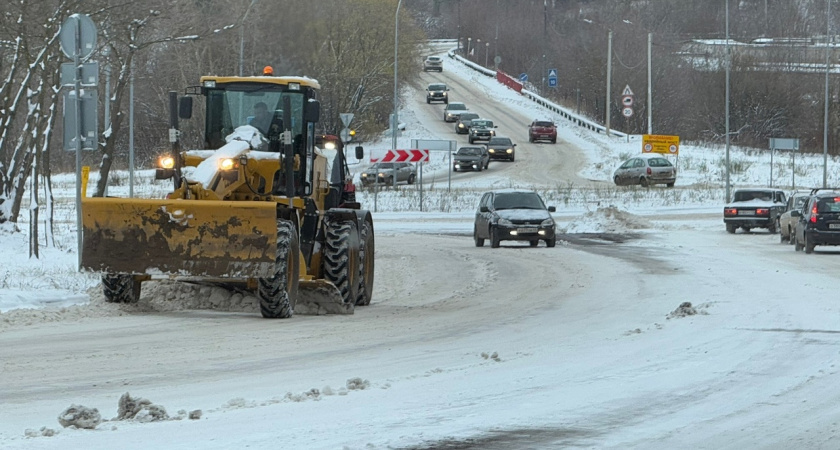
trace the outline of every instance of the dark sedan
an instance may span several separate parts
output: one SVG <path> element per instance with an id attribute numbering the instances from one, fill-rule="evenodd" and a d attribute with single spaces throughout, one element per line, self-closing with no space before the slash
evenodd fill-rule
<path id="1" fill-rule="evenodd" d="M 490 239 L 492 248 L 498 248 L 501 241 L 509 240 L 520 241 L 528 241 L 531 247 L 537 246 L 540 240 L 545 241 L 547 247 L 554 247 L 556 243 L 555 230 L 555 223 L 550 213 L 556 210 L 554 206 L 546 207 L 541 197 L 535 191 L 511 189 L 504 189 L 485 193 L 481 198 L 475 218 L 474 231 L 473 235 L 476 246 L 481 247 L 486 239 Z"/>
<path id="2" fill-rule="evenodd" d="M 489 154 L 484 146 L 471 146 L 467 147 L 461 147 L 453 156 L 453 170 L 454 172 L 469 170 L 481 171 L 489 167 Z"/>
<path id="3" fill-rule="evenodd" d="M 513 162 L 515 159 L 515 150 L 516 144 L 514 144 L 510 138 L 501 136 L 492 136 L 488 142 L 487 146 L 491 159 L 504 159 Z"/>

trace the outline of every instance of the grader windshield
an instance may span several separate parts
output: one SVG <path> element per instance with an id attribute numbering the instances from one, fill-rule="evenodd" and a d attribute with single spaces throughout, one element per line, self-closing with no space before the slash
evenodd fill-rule
<path id="1" fill-rule="evenodd" d="M 277 138 L 280 132 L 290 129 L 295 139 L 301 139 L 305 136 L 312 140 L 304 119 L 307 100 L 314 97 L 318 84 L 311 80 L 301 80 L 289 77 L 228 77 L 224 78 L 206 77 L 201 80 L 206 102 L 206 110 L 205 139 L 208 147 L 214 149 L 222 146 L 225 142 L 224 138 L 241 125 L 253 125 L 269 140 Z M 289 105 L 290 124 L 284 124 L 284 104 Z"/>

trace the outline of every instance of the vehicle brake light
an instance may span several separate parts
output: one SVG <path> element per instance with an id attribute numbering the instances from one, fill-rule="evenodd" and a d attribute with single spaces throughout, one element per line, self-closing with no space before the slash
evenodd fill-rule
<path id="1" fill-rule="evenodd" d="M 756 210 L 756 214 L 759 215 L 769 215 L 769 211 L 771 211 L 767 208 L 757 208 Z"/>
<path id="2" fill-rule="evenodd" d="M 648 175 L 651 175 L 652 173 L 652 171 L 650 167 L 648 167 L 646 171 Z"/>
<path id="3" fill-rule="evenodd" d="M 737 215 L 738 211 L 736 208 L 726 208 L 724 212 L 725 215 Z"/>
<path id="4" fill-rule="evenodd" d="M 817 206 L 815 203 L 812 207 L 810 221 L 812 223 L 816 223 L 817 221 Z"/>

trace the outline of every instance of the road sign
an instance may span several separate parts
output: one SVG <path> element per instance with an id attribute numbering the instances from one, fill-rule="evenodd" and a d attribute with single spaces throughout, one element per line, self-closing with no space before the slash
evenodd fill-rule
<path id="1" fill-rule="evenodd" d="M 90 62 L 81 64 L 81 69 L 80 85 L 83 87 L 94 87 L 98 85 L 99 66 L 98 62 Z M 62 86 L 74 86 L 76 75 L 76 69 L 73 63 L 62 63 L 60 73 L 60 82 Z"/>
<path id="2" fill-rule="evenodd" d="M 548 82 L 549 87 L 556 87 L 557 85 L 557 78 L 555 77 L 553 77 L 548 79 L 549 83 Z"/>
<path id="3" fill-rule="evenodd" d="M 624 96 L 634 96 L 634 94 L 630 88 L 629 85 L 626 85 L 622 94 Z"/>
<path id="4" fill-rule="evenodd" d="M 795 151 L 799 150 L 799 138 L 770 138 L 770 148 L 777 150 L 791 150 Z"/>
<path id="5" fill-rule="evenodd" d="M 78 58 L 84 59 L 90 56 L 96 47 L 97 35 L 97 30 L 95 24 L 87 15 L 81 14 L 73 14 L 62 23 L 59 33 L 60 47 L 65 56 L 72 59 L 76 54 L 78 49 Z"/>
<path id="6" fill-rule="evenodd" d="M 342 141 L 342 142 L 347 143 L 350 141 L 351 137 L 349 128 L 345 128 L 340 131 L 340 137 Z"/>
<path id="7" fill-rule="evenodd" d="M 339 115 L 342 123 L 345 127 L 349 127 L 349 126 L 351 122 L 354 117 L 354 113 L 340 113 Z"/>
<path id="8" fill-rule="evenodd" d="M 93 89 L 81 89 L 81 121 L 79 130 L 81 138 L 82 150 L 96 150 L 98 145 L 97 141 L 98 131 L 98 98 L 97 91 Z M 64 133 L 64 149 L 68 151 L 76 151 L 76 124 L 75 103 L 76 93 L 75 89 L 65 90 L 63 95 L 64 103 L 63 125 Z"/>
<path id="9" fill-rule="evenodd" d="M 548 73 L 548 77 L 550 78 L 552 77 L 556 78 L 557 76 L 557 69 L 549 69 Z"/>
<path id="10" fill-rule="evenodd" d="M 679 155 L 679 136 L 663 135 L 643 135 L 642 144 L 643 144 L 642 151 L 644 153 L 654 153 Z"/>
<path id="11" fill-rule="evenodd" d="M 626 107 L 632 107 L 634 103 L 634 97 L 632 96 L 623 96 L 622 99 L 622 104 Z"/>
<path id="12" fill-rule="evenodd" d="M 392 149 L 387 151 L 384 157 L 378 160 L 381 162 L 429 162 L 429 151 L 424 149 L 394 150 Z M 372 158 L 371 162 L 376 162 Z"/>
<path id="13" fill-rule="evenodd" d="M 502 61 L 502 57 L 500 56 L 495 56 L 494 59 L 494 63 L 497 65 L 501 63 Z"/>
<path id="14" fill-rule="evenodd" d="M 521 73 L 519 76 L 519 80 L 524 83 L 528 81 L 528 74 L 526 73 Z"/>
<path id="15" fill-rule="evenodd" d="M 629 107 L 626 107 L 622 109 L 622 113 L 624 117 L 631 117 L 633 114 L 633 108 Z"/>

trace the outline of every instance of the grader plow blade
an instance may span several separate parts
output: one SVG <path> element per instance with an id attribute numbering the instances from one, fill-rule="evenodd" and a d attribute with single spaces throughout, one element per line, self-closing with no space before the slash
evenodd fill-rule
<path id="1" fill-rule="evenodd" d="M 83 241 L 81 263 L 83 269 L 100 272 L 113 273 L 233 278 L 239 279 L 269 277 L 274 274 L 277 243 L 276 204 L 271 202 L 191 200 L 172 199 L 90 198 L 83 198 L 82 203 Z"/>
<path id="2" fill-rule="evenodd" d="M 297 302 L 294 307 L 295 314 L 304 315 L 347 314 L 354 314 L 355 304 L 344 302 L 338 288 L 334 284 L 322 279 L 315 279 L 306 281 L 301 280 L 299 286 Z"/>

